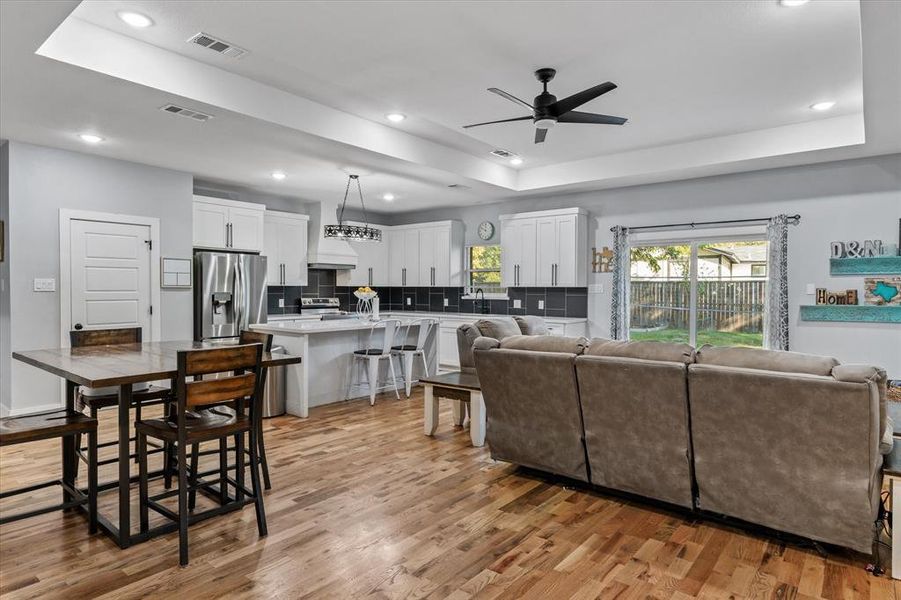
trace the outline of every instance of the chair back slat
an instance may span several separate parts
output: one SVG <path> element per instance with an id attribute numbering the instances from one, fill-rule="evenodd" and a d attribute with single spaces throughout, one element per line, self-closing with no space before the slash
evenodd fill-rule
<path id="1" fill-rule="evenodd" d="M 423 350 L 431 335 L 436 329 L 438 325 L 438 320 L 431 318 L 424 318 L 417 321 L 418 328 L 418 332 L 416 346 L 416 350 Z"/>
<path id="2" fill-rule="evenodd" d="M 256 343 L 244 345 L 230 346 L 219 348 L 182 351 L 178 354 L 184 355 L 184 370 L 183 375 L 190 376 L 236 371 L 251 368 L 258 368 L 262 351 L 262 345 Z"/>
<path id="3" fill-rule="evenodd" d="M 255 372 L 250 372 L 223 378 L 186 382 L 185 387 L 185 405 L 190 408 L 204 405 L 219 404 L 251 396 L 255 391 L 257 376 Z"/>
<path id="4" fill-rule="evenodd" d="M 125 328 L 81 330 L 70 330 L 70 346 L 74 348 L 96 346 L 121 344 L 138 343 L 142 342 L 142 327 L 132 327 L 130 328 Z"/>
<path id="5" fill-rule="evenodd" d="M 272 347 L 273 339 L 273 334 L 249 330 L 243 330 L 240 332 L 239 343 L 243 345 L 248 344 L 259 343 L 263 345 L 263 352 L 270 352 Z"/>

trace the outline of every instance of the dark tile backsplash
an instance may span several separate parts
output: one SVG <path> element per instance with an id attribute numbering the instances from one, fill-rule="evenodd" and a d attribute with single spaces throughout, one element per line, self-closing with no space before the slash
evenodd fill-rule
<path id="1" fill-rule="evenodd" d="M 486 300 L 490 314 L 529 315 L 582 318 L 587 317 L 587 288 L 507 288 L 509 300 Z M 463 287 L 424 287 L 420 288 L 384 287 L 373 289 L 379 293 L 382 311 L 412 311 L 482 313 L 480 302 L 462 298 Z M 336 271 L 330 270 L 309 269 L 308 286 L 268 286 L 268 314 L 299 313 L 299 298 L 304 297 L 338 297 L 344 310 L 355 310 L 357 300 L 353 295 L 354 287 L 336 286 Z M 285 308 L 278 308 L 278 299 L 285 299 Z M 514 299 L 521 302 L 521 308 L 514 308 Z M 543 302 L 544 308 L 538 308 L 539 301 Z"/>

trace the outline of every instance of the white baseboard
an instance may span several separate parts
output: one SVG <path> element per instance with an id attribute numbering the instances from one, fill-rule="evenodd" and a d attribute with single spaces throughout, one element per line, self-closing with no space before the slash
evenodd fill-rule
<path id="1" fill-rule="evenodd" d="M 36 406 L 11 409 L 8 409 L 8 416 L 13 417 L 36 413 L 44 412 L 63 409 L 64 405 L 61 403 L 56 403 L 52 404 L 47 404 Z"/>

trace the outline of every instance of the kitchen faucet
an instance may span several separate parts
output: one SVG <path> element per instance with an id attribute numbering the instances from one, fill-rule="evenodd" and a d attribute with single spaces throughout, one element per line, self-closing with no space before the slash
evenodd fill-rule
<path id="1" fill-rule="evenodd" d="M 483 288 L 476 288 L 475 296 L 477 300 L 479 295 L 481 292 L 481 300 L 479 304 L 480 312 L 483 314 L 490 314 L 490 306 L 486 303 Z"/>

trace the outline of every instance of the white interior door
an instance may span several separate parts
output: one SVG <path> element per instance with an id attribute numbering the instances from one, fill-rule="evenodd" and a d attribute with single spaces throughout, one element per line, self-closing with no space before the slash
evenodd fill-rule
<path id="1" fill-rule="evenodd" d="M 151 265 L 151 226 L 72 219 L 70 223 L 70 295 L 71 323 L 73 328 L 94 329 L 128 327 L 142 327 L 145 341 L 152 340 L 151 319 Z"/>

